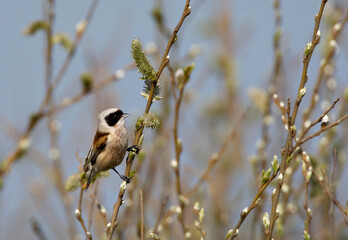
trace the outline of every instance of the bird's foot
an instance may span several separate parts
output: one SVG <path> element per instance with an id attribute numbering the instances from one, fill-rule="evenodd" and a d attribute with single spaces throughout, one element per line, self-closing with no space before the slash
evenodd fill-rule
<path id="1" fill-rule="evenodd" d="M 135 152 L 133 153 L 138 154 L 140 150 L 140 146 L 136 145 L 134 145 L 132 146 L 127 148 L 127 151 L 130 152 Z"/>
<path id="2" fill-rule="evenodd" d="M 125 180 L 127 184 L 130 183 L 131 180 L 132 179 L 124 175 L 120 175 L 120 177 L 124 182 Z"/>
<path id="3" fill-rule="evenodd" d="M 122 180 L 128 182 L 126 183 L 130 183 L 131 180 L 132 179 L 128 177 L 119 173 L 115 168 L 112 168 L 119 176 Z"/>

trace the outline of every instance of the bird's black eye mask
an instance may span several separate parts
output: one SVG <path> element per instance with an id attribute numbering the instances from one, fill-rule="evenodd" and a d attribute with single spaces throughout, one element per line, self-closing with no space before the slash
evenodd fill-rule
<path id="1" fill-rule="evenodd" d="M 105 117 L 105 120 L 110 127 L 115 126 L 117 123 L 121 118 L 123 114 L 124 113 L 120 110 L 118 110 L 109 114 Z"/>

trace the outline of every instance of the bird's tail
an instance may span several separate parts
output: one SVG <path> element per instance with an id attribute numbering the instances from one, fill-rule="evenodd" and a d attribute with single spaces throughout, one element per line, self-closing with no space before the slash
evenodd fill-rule
<path id="1" fill-rule="evenodd" d="M 85 175 L 87 179 L 87 181 L 85 189 L 87 190 L 90 184 L 91 184 L 96 172 L 95 173 L 95 168 L 89 163 L 86 162 L 83 168 L 83 169 L 85 173 Z"/>
<path id="2" fill-rule="evenodd" d="M 90 173 L 89 171 L 89 175 L 86 176 L 88 176 L 87 181 L 86 190 L 87 190 L 92 181 L 95 174 L 95 170 L 94 167 L 92 167 Z"/>

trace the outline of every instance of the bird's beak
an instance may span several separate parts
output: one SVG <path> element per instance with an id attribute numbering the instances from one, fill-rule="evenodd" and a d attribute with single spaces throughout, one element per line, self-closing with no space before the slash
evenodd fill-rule
<path id="1" fill-rule="evenodd" d="M 129 117 L 131 115 L 128 113 L 123 113 L 122 117 L 123 116 L 125 118 Z"/>

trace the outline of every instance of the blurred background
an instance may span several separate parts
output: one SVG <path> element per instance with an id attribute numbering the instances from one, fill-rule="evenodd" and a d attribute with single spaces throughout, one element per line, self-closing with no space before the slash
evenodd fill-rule
<path id="1" fill-rule="evenodd" d="M 227 142 L 223 153 L 206 178 L 185 201 L 186 239 L 199 239 L 200 233 L 193 222 L 198 219 L 192 207 L 197 200 L 206 213 L 202 227 L 207 233 L 207 239 L 222 239 L 237 222 L 241 212 L 253 199 L 260 183 L 262 169 L 268 169 L 274 155 L 280 156 L 281 147 L 285 145 L 287 132 L 284 128 L 279 108 L 273 103 L 272 96 L 276 91 L 281 101 L 295 101 L 302 71 L 302 57 L 305 46 L 312 38 L 315 14 L 319 11 L 321 0 L 266 1 L 237 0 L 236 1 L 191 1 L 191 13 L 185 20 L 170 54 L 171 72 L 165 69 L 160 80 L 162 100 L 154 102 L 151 112 L 159 115 L 160 125 L 157 129 L 145 129 L 143 147 L 133 166 L 137 175 L 128 187 L 120 213 L 115 239 L 139 239 L 139 190 L 143 190 L 146 234 L 152 229 L 160 213 L 163 200 L 167 197 L 166 214 L 161 223 L 158 235 L 162 239 L 184 239 L 184 232 L 176 216 L 179 202 L 175 187 L 176 177 L 174 169 L 175 150 L 173 140 L 174 114 L 175 103 L 172 92 L 173 73 L 193 63 L 195 67 L 186 85 L 180 110 L 178 133 L 183 149 L 180 159 L 180 180 L 184 196 L 189 193 L 207 167 L 209 160 Z M 0 178 L 0 239 L 84 239 L 85 235 L 74 215 L 80 191 L 66 191 L 65 186 L 66 178 L 80 171 L 81 161 L 87 153 L 94 137 L 97 116 L 104 108 L 117 107 L 131 114 L 127 121 L 131 144 L 134 139 L 134 126 L 137 118 L 142 116 L 147 102 L 141 94 L 143 83 L 138 72 L 131 64 L 130 46 L 132 39 L 139 38 L 154 68 L 158 68 L 170 35 L 178 22 L 185 4 L 184 0 L 172 1 L 159 0 L 149 1 L 81 1 L 33 1 L 13 0 L 2 2 L 0 10 L 1 43 L 0 48 L 0 152 L 1 168 L 9 157 L 19 149 L 13 163 Z M 348 6 L 347 1 L 328 1 L 320 27 L 321 41 L 315 50 L 308 71 L 307 93 L 301 104 L 296 125 L 299 130 L 304 124 L 304 111 L 310 108 L 312 121 L 317 118 L 338 98 L 342 99 L 329 115 L 330 123 L 347 113 L 348 51 L 347 31 L 344 27 Z M 347 123 L 343 122 L 335 128 L 305 144 L 303 148 L 311 157 L 312 164 L 320 174 L 322 169 L 330 178 L 334 164 L 333 149 L 338 149 L 336 171 L 332 183 L 335 187 L 337 199 L 345 206 L 348 196 L 344 183 L 348 181 L 347 166 Z M 280 201 L 285 212 L 275 230 L 275 239 L 302 239 L 305 217 L 300 155 L 287 182 L 290 191 L 285 191 Z M 313 217 L 312 224 L 313 239 L 348 239 L 348 230 L 342 213 L 334 207 L 317 180 L 310 183 L 310 205 Z M 82 214 L 86 221 L 91 218 L 90 229 L 94 239 L 103 239 L 105 226 L 96 206 L 90 214 L 90 208 L 97 202 L 105 207 L 107 216 L 110 220 L 121 182 L 117 174 L 111 173 L 109 177 L 100 179 L 84 197 Z M 275 185 L 270 185 L 265 192 L 260 207 L 250 214 L 239 231 L 239 239 L 261 239 L 265 236 L 262 221 L 263 212 L 270 211 L 270 195 Z M 52 36 L 59 33 L 51 52 L 51 68 L 47 68 L 47 33 L 42 29 L 32 34 L 27 34 L 31 24 L 38 20 L 52 21 Z M 82 37 L 69 58 L 69 48 L 77 35 L 76 30 L 89 12 L 93 14 Z M 41 109 L 50 81 L 54 81 L 63 72 L 52 92 L 50 102 Z M 312 94 L 318 78 L 322 78 L 317 97 Z M 39 109 L 51 113 L 42 117 L 37 115 Z M 336 24 L 342 24 L 338 35 L 334 35 Z M 312 97 L 317 99 L 315 107 L 309 107 Z M 124 173 L 125 162 L 117 168 Z M 68 58 L 67 68 L 61 70 Z M 328 60 L 323 68 L 322 58 Z"/>

